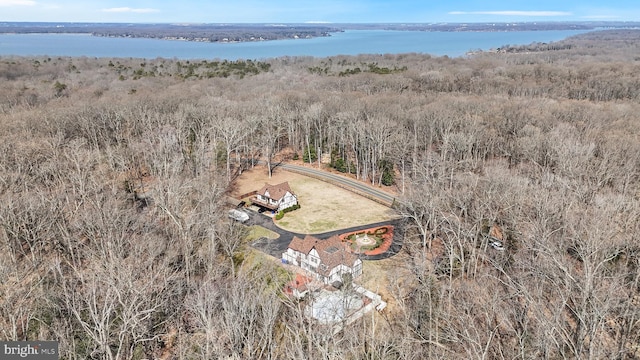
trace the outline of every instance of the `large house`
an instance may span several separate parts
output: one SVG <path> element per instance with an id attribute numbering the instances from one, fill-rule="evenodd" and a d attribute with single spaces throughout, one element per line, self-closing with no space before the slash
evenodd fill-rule
<path id="1" fill-rule="evenodd" d="M 314 274 L 318 280 L 320 280 L 326 284 L 333 284 L 336 282 L 343 282 L 343 275 L 350 274 L 352 278 L 356 278 L 362 274 L 362 261 L 354 254 L 346 250 L 345 246 L 338 236 L 333 236 L 325 240 L 318 239 L 308 234 L 304 239 L 298 237 L 294 237 L 289 246 L 286 252 L 282 253 L 282 259 L 284 263 L 291 264 L 302 268 Z"/>
<path id="2" fill-rule="evenodd" d="M 297 205 L 297 197 L 292 191 L 287 181 L 279 184 L 275 185 L 266 184 L 258 191 L 256 195 L 251 198 L 251 202 L 254 204 L 267 209 L 275 211 L 280 211 L 293 206 Z"/>

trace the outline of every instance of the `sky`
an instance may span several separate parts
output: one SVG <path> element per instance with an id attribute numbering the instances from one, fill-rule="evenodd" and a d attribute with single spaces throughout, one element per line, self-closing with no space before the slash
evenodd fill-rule
<path id="1" fill-rule="evenodd" d="M 575 21 L 640 21 L 640 0 L 527 0 L 450 0 L 446 1 L 430 0 L 273 0 L 266 1 L 248 0 L 181 0 L 175 1 L 157 0 L 0 0 L 0 21 L 69 22 L 178 23 L 369 23 L 508 22 Z"/>

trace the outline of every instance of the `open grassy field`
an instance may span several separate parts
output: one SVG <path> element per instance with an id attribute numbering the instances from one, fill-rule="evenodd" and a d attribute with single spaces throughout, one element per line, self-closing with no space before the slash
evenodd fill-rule
<path id="1" fill-rule="evenodd" d="M 260 189 L 265 183 L 275 184 L 287 181 L 297 196 L 301 208 L 297 210 L 286 214 L 284 218 L 276 222 L 278 226 L 291 231 L 308 234 L 314 234 L 387 220 L 392 218 L 394 214 L 391 209 L 349 191 L 316 179 L 282 170 L 276 170 L 271 179 L 268 178 L 266 169 L 262 167 L 257 167 L 249 171 L 245 171 L 234 183 L 233 197 Z"/>

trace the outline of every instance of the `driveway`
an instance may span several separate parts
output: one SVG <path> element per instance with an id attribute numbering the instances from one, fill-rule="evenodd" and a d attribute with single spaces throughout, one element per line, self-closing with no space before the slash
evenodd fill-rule
<path id="1" fill-rule="evenodd" d="M 258 225 L 275 232 L 281 235 L 276 239 L 260 238 L 251 243 L 251 246 L 267 254 L 281 259 L 282 253 L 286 251 L 294 236 L 304 238 L 305 234 L 300 234 L 288 231 L 280 228 L 275 225 L 272 218 L 266 215 L 251 210 L 245 209 L 248 214 L 249 214 L 250 218 L 245 224 L 249 226 L 254 225 Z"/>
<path id="2" fill-rule="evenodd" d="M 258 225 L 273 231 L 281 235 L 276 239 L 272 239 L 260 238 L 251 243 L 251 246 L 263 252 L 276 258 L 281 258 L 282 253 L 286 251 L 294 236 L 304 238 L 307 234 L 301 234 L 288 231 L 276 226 L 271 217 L 251 210 L 246 210 L 250 218 L 245 224 L 249 226 L 254 225 Z M 398 219 L 359 226 L 313 235 L 319 239 L 326 239 L 332 236 L 348 232 L 352 232 L 385 225 L 393 225 L 395 229 L 394 232 L 393 242 L 389 250 L 383 254 L 375 255 L 367 255 L 361 254 L 360 258 L 364 260 L 379 260 L 388 258 L 398 253 L 402 249 L 403 230 L 402 221 Z"/>

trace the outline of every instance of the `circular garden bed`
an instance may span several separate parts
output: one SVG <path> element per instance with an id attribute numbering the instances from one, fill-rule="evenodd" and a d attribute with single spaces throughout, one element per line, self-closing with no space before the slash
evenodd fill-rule
<path id="1" fill-rule="evenodd" d="M 383 226 L 346 233 L 339 235 L 339 237 L 346 245 L 347 250 L 353 253 L 369 255 L 375 255 L 382 254 L 388 251 L 393 241 L 393 231 L 394 229 L 392 225 Z"/>

